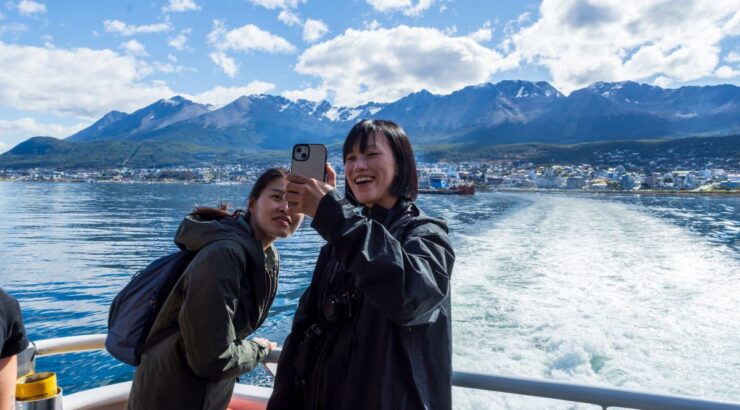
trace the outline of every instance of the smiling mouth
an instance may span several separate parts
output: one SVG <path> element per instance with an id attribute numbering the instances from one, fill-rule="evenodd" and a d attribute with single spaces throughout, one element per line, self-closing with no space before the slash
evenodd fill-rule
<path id="1" fill-rule="evenodd" d="M 361 176 L 354 179 L 354 183 L 359 186 L 367 184 L 373 181 L 374 181 L 375 178 L 370 176 Z"/>
<path id="2" fill-rule="evenodd" d="M 288 226 L 292 225 L 291 224 L 291 221 L 289 217 L 285 216 L 279 216 L 281 217 L 272 218 L 275 220 L 279 222 Z"/>

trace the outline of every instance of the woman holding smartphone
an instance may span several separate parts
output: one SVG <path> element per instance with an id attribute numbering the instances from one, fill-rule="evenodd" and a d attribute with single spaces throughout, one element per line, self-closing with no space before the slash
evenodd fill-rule
<path id="1" fill-rule="evenodd" d="M 449 281 L 454 261 L 454 253 L 448 239 L 446 225 L 443 221 L 426 216 L 414 203 L 418 190 L 415 160 L 408 138 L 399 126 L 390 121 L 363 120 L 351 129 L 344 143 L 343 156 L 346 177 L 345 196 L 334 190 L 336 173 L 327 165 L 328 183 L 290 174 L 286 189 L 291 213 L 305 213 L 313 218 L 312 227 L 328 242 L 321 250 L 309 287 L 301 297 L 291 331 L 284 344 L 268 409 L 347 409 L 416 408 L 445 409 L 451 407 L 451 322 Z"/>
<path id="2" fill-rule="evenodd" d="M 163 306 L 150 332 L 153 337 L 168 334 L 142 354 L 141 364 L 137 367 L 128 403 L 129 409 L 225 409 L 230 400 L 237 376 L 251 371 L 276 345 L 262 338 L 245 339 L 264 322 L 275 296 L 278 282 L 279 258 L 273 244 L 276 239 L 291 236 L 300 224 L 303 215 L 296 213 L 288 214 L 285 192 L 287 170 L 273 168 L 266 171 L 258 178 L 249 195 L 248 211 L 227 212 L 225 208 L 196 208 L 181 224 L 174 239 L 180 248 L 197 252 Z"/>

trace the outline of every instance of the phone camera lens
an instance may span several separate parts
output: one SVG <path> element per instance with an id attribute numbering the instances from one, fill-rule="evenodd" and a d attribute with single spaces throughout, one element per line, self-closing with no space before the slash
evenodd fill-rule
<path id="1" fill-rule="evenodd" d="M 301 153 L 301 156 L 299 156 L 303 159 L 304 159 L 308 156 L 307 155 L 306 153 Z"/>
<path id="2" fill-rule="evenodd" d="M 301 147 L 297 147 L 296 150 L 296 152 L 300 153 L 302 152 L 302 148 Z"/>

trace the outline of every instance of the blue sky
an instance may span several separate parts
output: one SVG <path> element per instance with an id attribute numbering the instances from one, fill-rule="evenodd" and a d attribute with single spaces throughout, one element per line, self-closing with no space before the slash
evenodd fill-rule
<path id="1" fill-rule="evenodd" d="M 0 4 L 0 153 L 33 135 L 68 136 L 112 110 L 131 112 L 160 99 L 179 94 L 196 101 L 221 106 L 240 96 L 256 93 L 280 95 L 293 99 L 327 100 L 338 106 L 356 106 L 370 101 L 389 102 L 422 88 L 443 95 L 468 85 L 511 79 L 547 81 L 566 94 L 597 81 L 632 80 L 667 87 L 740 82 L 740 0 L 556 0 L 534 1 L 388 0 L 319 1 L 315 0 L 165 0 L 141 2 L 94 2 L 10 0 Z"/>

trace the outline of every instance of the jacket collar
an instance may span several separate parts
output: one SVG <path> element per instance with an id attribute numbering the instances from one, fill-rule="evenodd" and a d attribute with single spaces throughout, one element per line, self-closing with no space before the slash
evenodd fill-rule
<path id="1" fill-rule="evenodd" d="M 399 198 L 393 206 L 389 209 L 388 209 L 376 204 L 371 208 L 367 207 L 363 207 L 361 211 L 362 215 L 372 220 L 379 222 L 384 226 L 388 227 L 402 215 L 404 214 L 411 203 L 412 202 L 404 198 Z"/>

